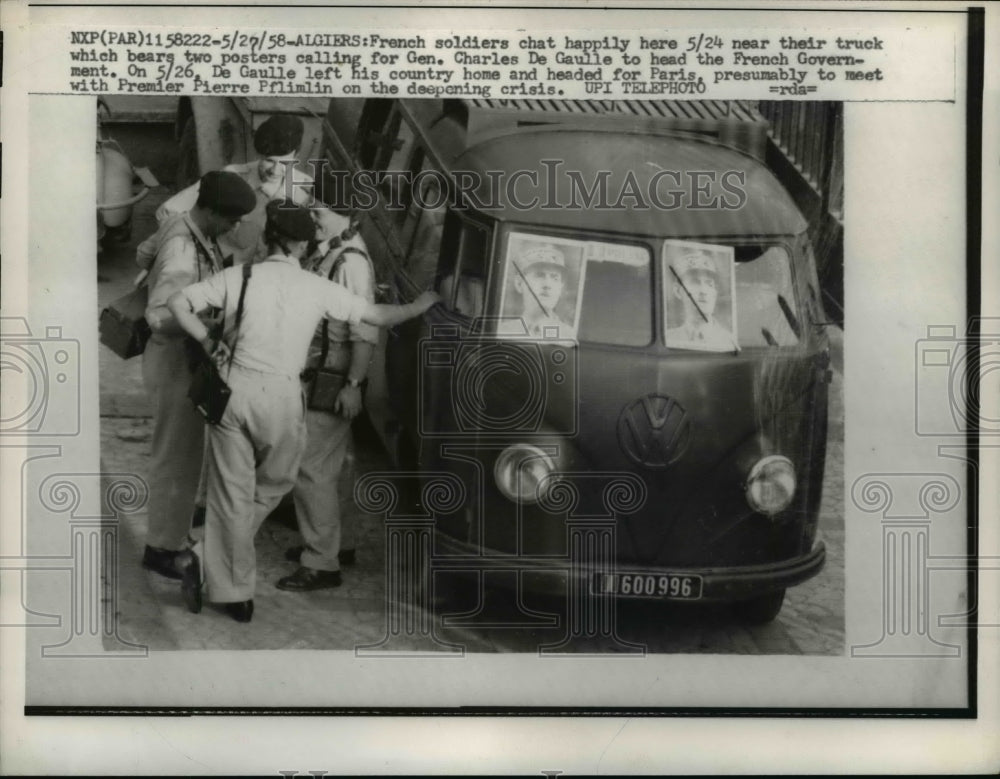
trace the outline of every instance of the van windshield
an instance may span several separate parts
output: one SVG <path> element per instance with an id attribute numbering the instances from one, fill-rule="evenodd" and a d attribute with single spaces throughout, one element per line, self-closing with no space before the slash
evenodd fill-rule
<path id="1" fill-rule="evenodd" d="M 578 240 L 546 235 L 512 232 L 508 236 L 504 258 L 500 308 L 502 319 L 497 334 L 525 334 L 535 338 L 555 337 L 618 345 L 645 346 L 653 341 L 653 306 L 651 276 L 651 249 L 646 245 L 594 240 Z"/>
<path id="2" fill-rule="evenodd" d="M 512 230 L 507 236 L 501 271 L 499 335 L 525 335 L 536 338 L 564 338 L 611 345 L 648 346 L 654 342 L 655 287 L 659 287 L 664 311 L 662 337 L 668 348 L 712 352 L 736 352 L 745 347 L 785 347 L 799 343 L 800 314 L 792 278 L 790 253 L 783 244 L 747 241 L 722 244 L 688 240 L 663 240 L 656 271 L 658 282 L 653 282 L 653 250 L 647 244 L 571 238 Z"/>
<path id="3" fill-rule="evenodd" d="M 665 340 L 668 347 L 696 351 L 735 351 L 744 347 L 782 347 L 799 343 L 800 321 L 792 279 L 789 253 L 784 246 L 755 243 L 743 244 L 719 244 L 682 240 L 666 240 L 661 255 L 665 320 Z"/>

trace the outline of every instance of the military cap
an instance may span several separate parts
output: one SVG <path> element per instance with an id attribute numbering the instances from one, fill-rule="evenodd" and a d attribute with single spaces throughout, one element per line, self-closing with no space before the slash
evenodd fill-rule
<path id="1" fill-rule="evenodd" d="M 553 247 L 547 246 L 540 246 L 542 247 L 533 248 L 521 255 L 519 264 L 522 270 L 526 270 L 530 267 L 537 265 L 548 266 L 558 268 L 565 273 L 566 265 L 565 259 L 561 251 Z"/>
<path id="2" fill-rule="evenodd" d="M 713 259 L 708 252 L 702 250 L 690 249 L 681 254 L 672 264 L 678 275 L 682 276 L 689 272 L 698 271 L 703 271 L 718 276 L 718 269 Z"/>
<path id="3" fill-rule="evenodd" d="M 266 209 L 266 232 L 270 235 L 282 236 L 296 241 L 311 240 L 315 237 L 316 228 L 309 209 L 296 203 L 290 199 L 273 200 L 268 203 Z"/>
<path id="4" fill-rule="evenodd" d="M 302 142 L 304 131 L 303 121 L 297 116 L 282 114 L 277 114 L 271 116 L 258 127 L 254 134 L 254 148 L 261 157 L 282 156 L 297 153 Z"/>
<path id="5" fill-rule="evenodd" d="M 234 173 L 223 171 L 210 171 L 200 179 L 197 206 L 210 209 L 225 216 L 240 217 L 253 211 L 257 204 L 256 196 L 253 190 L 242 177 Z"/>

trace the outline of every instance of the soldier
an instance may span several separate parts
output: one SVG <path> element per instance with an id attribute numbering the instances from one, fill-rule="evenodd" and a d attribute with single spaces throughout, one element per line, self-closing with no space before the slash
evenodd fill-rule
<path id="1" fill-rule="evenodd" d="M 732 333 L 716 321 L 714 315 L 718 297 L 718 270 L 712 256 L 706 251 L 693 249 L 688 251 L 672 263 L 672 297 L 682 305 L 684 316 L 681 326 L 666 329 L 666 344 L 671 347 L 712 351 L 723 351 L 735 349 L 736 345 Z"/>
<path id="2" fill-rule="evenodd" d="M 216 239 L 231 230 L 257 204 L 252 190 L 240 177 L 232 173 L 210 172 L 201 179 L 197 200 L 190 211 L 169 217 L 138 251 L 140 266 L 153 259 L 148 276 L 149 298 L 145 316 L 153 332 L 143 355 L 143 381 L 153 397 L 154 424 L 149 475 L 148 531 L 142 564 L 146 567 L 170 578 L 181 578 L 174 564 L 178 551 L 183 548 L 190 528 L 203 456 L 204 421 L 187 396 L 191 380 L 190 341 L 167 308 L 167 302 L 174 293 L 222 269 L 222 255 Z"/>
<path id="3" fill-rule="evenodd" d="M 300 375 L 304 368 L 312 336 L 323 317 L 349 322 L 390 326 L 420 315 L 440 299 L 435 293 L 425 292 L 414 301 L 400 306 L 376 305 L 300 268 L 300 259 L 316 233 L 310 210 L 289 201 L 275 201 L 268 205 L 265 235 L 270 251 L 266 259 L 245 268 L 231 268 L 176 293 L 167 304 L 182 327 L 222 364 L 231 394 L 219 424 L 210 426 L 207 476 L 208 500 L 204 548 L 205 580 L 210 600 L 223 604 L 224 610 L 239 622 L 252 619 L 256 569 L 254 537 L 261 523 L 294 484 L 305 445 L 305 422 Z M 183 573 L 182 591 L 189 610 L 201 610 L 201 561 L 189 550 L 176 563 Z M 197 314 L 214 306 L 224 307 L 226 322 L 233 322 L 241 297 L 244 301 L 238 323 L 227 329 L 226 339 L 217 345 Z"/>
<path id="4" fill-rule="evenodd" d="M 325 319 L 313 337 L 306 372 L 315 383 L 317 369 L 334 372 L 343 386 L 330 400 L 332 405 L 320 403 L 311 384 L 307 383 L 310 401 L 306 416 L 307 444 L 293 493 L 296 517 L 304 545 L 287 549 L 286 559 L 301 564 L 294 573 L 279 580 L 277 587 L 284 590 L 307 591 L 339 586 L 341 582 L 340 564 L 353 564 L 355 558 L 353 521 L 340 513 L 338 482 L 351 440 L 351 422 L 362 410 L 362 388 L 378 338 L 378 329 L 368 324 Z M 318 201 L 312 211 L 316 229 L 316 244 L 303 260 L 303 269 L 337 283 L 371 303 L 375 301 L 374 271 L 363 238 L 358 234 L 356 212 L 351 207 L 350 190 L 340 197 L 332 176 L 326 176 L 320 193 L 326 202 Z"/>
<path id="5" fill-rule="evenodd" d="M 258 161 L 226 166 L 224 170 L 240 176 L 254 190 L 256 205 L 253 211 L 245 217 L 239 228 L 221 242 L 224 251 L 236 264 L 264 258 L 265 251 L 263 236 L 266 218 L 265 212 L 268 202 L 274 199 L 282 199 L 289 195 L 299 204 L 311 204 L 313 197 L 313 178 L 295 166 L 305 129 L 301 118 L 291 115 L 277 114 L 270 117 L 258 127 L 254 134 L 254 147 L 260 157 Z M 161 222 L 169 215 L 187 210 L 197 197 L 198 187 L 197 182 L 166 201 L 156 212 L 157 220 Z M 285 181 L 288 176 L 292 176 L 292 181 Z"/>

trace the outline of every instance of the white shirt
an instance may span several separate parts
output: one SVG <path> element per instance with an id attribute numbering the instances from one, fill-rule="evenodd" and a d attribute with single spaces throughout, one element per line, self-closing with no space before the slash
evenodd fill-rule
<path id="1" fill-rule="evenodd" d="M 302 269 L 296 259 L 281 255 L 273 255 L 254 265 L 247 287 L 242 318 L 238 334 L 235 330 L 236 311 L 243 279 L 243 267 L 233 267 L 189 287 L 183 291 L 193 311 L 198 312 L 213 306 L 225 309 L 226 341 L 233 350 L 233 364 L 251 370 L 297 378 L 305 366 L 309 345 L 318 324 L 325 316 L 357 324 L 370 303 L 363 298 L 352 294 L 343 287 Z"/>

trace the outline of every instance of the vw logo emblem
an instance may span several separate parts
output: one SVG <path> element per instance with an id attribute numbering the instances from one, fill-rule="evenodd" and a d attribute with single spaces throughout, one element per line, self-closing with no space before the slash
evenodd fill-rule
<path id="1" fill-rule="evenodd" d="M 622 410 L 618 423 L 619 443 L 624 453 L 635 463 L 648 468 L 664 468 L 680 458 L 690 443 L 690 424 L 685 409 L 675 400 L 667 396 L 652 393 L 632 402 Z"/>

